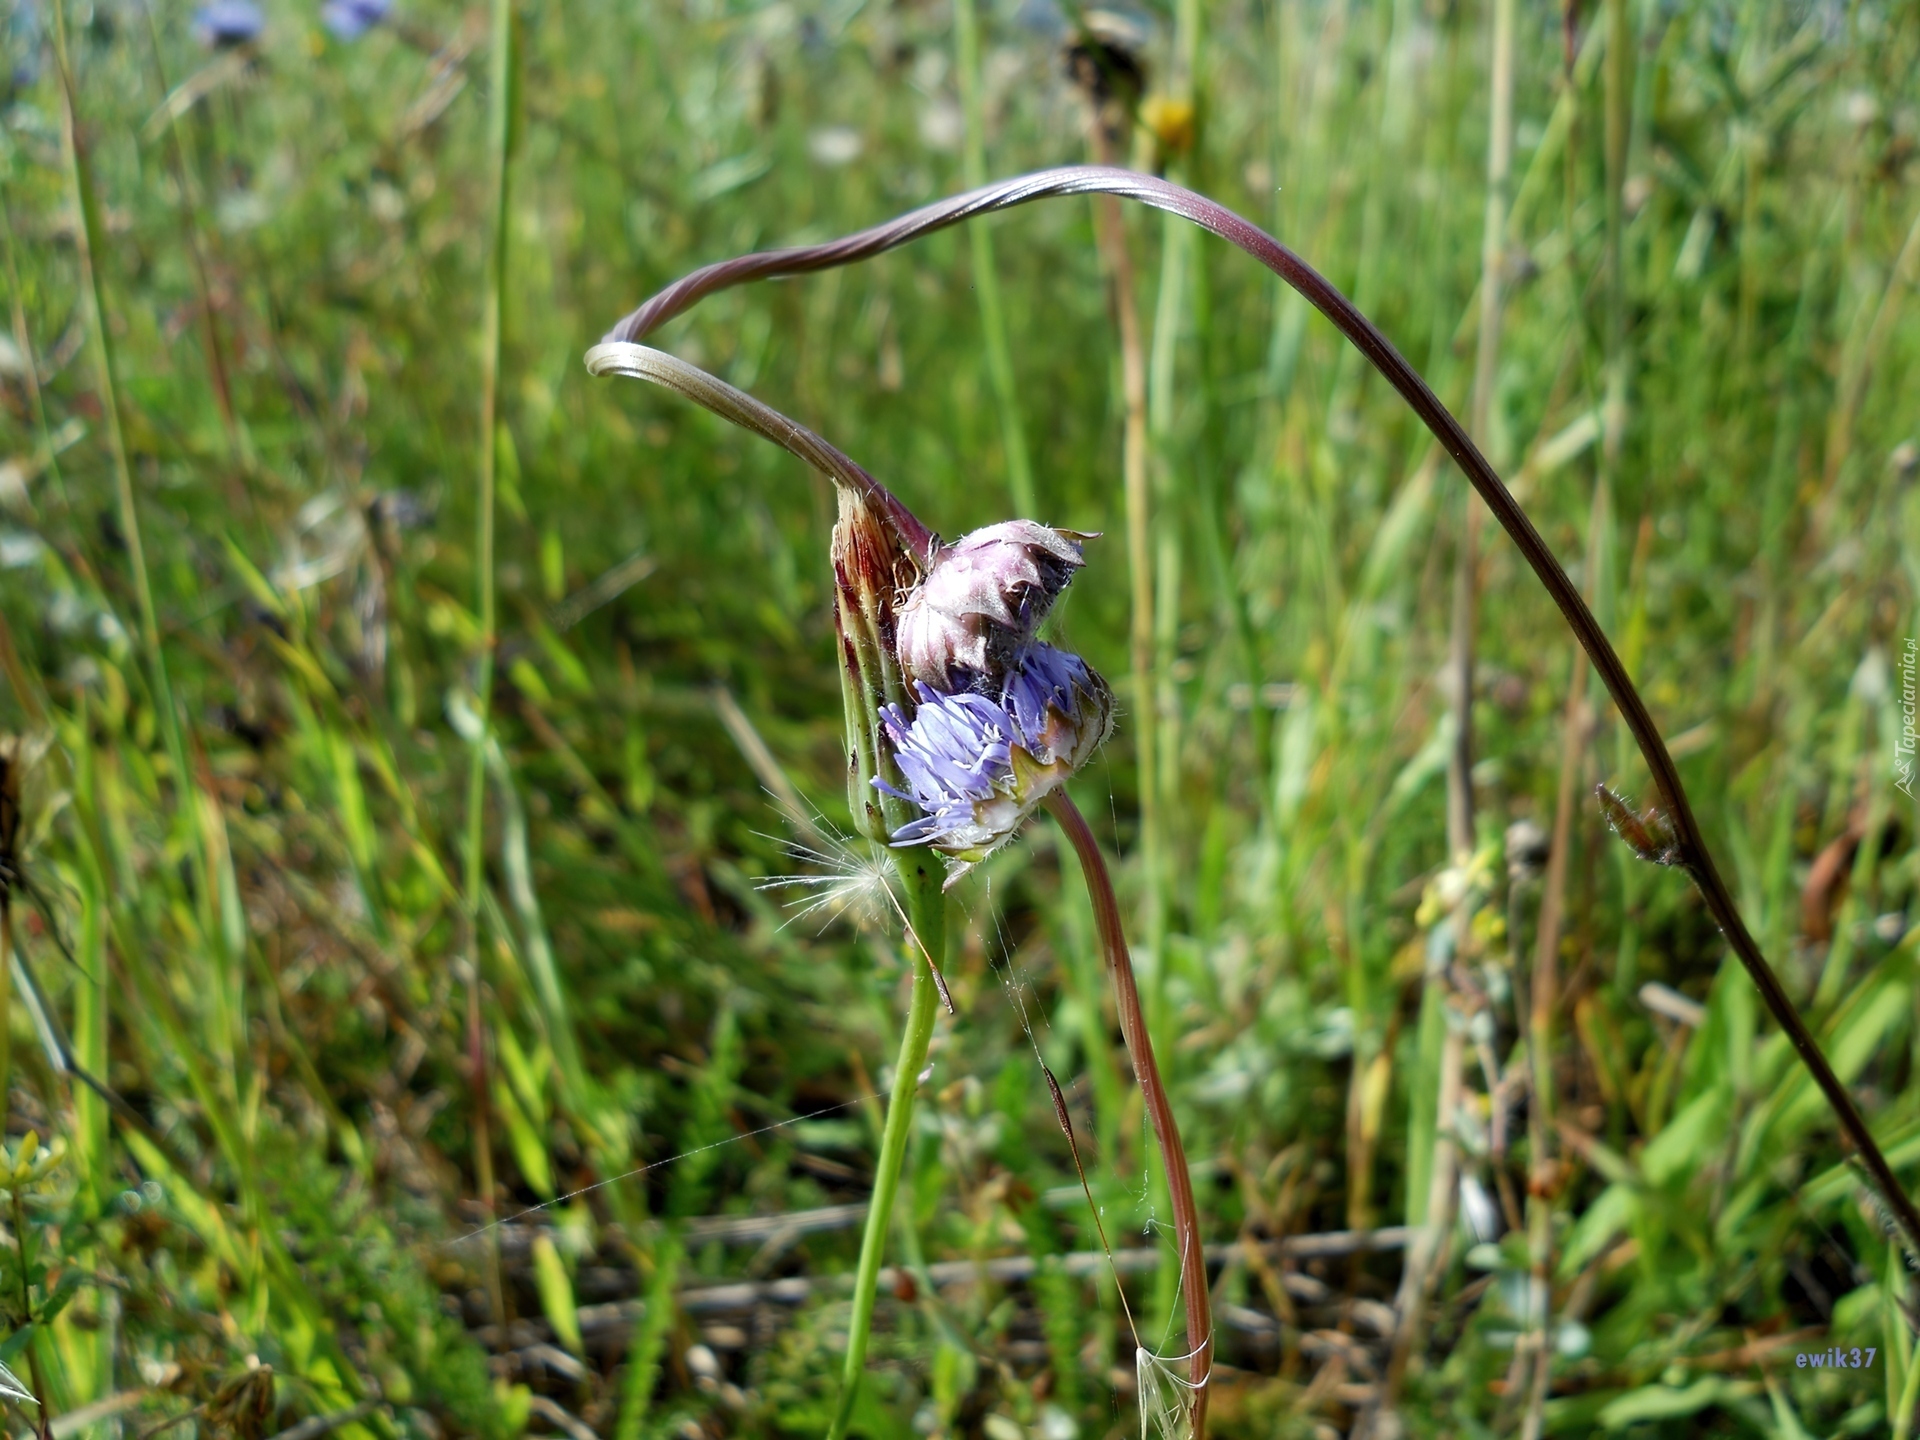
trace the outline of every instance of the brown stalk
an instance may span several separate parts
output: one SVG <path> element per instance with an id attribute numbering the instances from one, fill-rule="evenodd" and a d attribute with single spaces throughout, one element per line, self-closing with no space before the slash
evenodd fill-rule
<path id="1" fill-rule="evenodd" d="M 1043 804 L 1068 837 L 1080 862 L 1088 888 L 1102 950 L 1113 975 L 1117 1015 L 1165 1167 L 1175 1223 L 1190 1359 L 1192 1433 L 1196 1440 L 1203 1436 L 1212 1358 L 1212 1325 L 1209 1290 L 1197 1209 L 1184 1150 L 1167 1092 L 1158 1070 L 1139 995 L 1117 901 L 1105 862 L 1089 826 L 1063 788 L 1050 793 Z"/>
<path id="2" fill-rule="evenodd" d="M 1030 174 L 940 201 L 873 228 L 825 244 L 741 256 L 699 269 L 664 289 L 618 323 L 607 339 L 624 343 L 638 340 L 713 292 L 755 280 L 812 273 L 857 262 L 974 217 L 1046 198 L 1111 193 L 1188 219 L 1253 257 L 1300 293 L 1336 326 L 1401 396 L 1457 463 L 1552 598 L 1606 686 L 1651 772 L 1653 784 L 1674 829 L 1676 862 L 1686 869 L 1776 1021 L 1815 1080 L 1911 1246 L 1920 1250 L 1920 1212 L 1900 1185 L 1868 1127 L 1748 929 L 1716 865 L 1672 759 L 1640 693 L 1571 577 L 1466 431 L 1380 330 L 1317 270 L 1257 226 L 1217 203 L 1168 181 L 1111 167 L 1070 166 Z"/>
<path id="3" fill-rule="evenodd" d="M 219 321 L 218 309 L 209 274 L 205 243 L 195 213 L 201 189 L 181 139 L 177 122 L 167 124 L 168 157 L 178 196 L 178 207 L 202 317 L 210 381 L 228 442 L 231 461 L 242 468 L 251 468 L 248 448 L 233 401 L 231 381 Z M 159 42 L 158 23 L 152 7 L 145 7 L 150 60 L 164 106 L 171 91 L 166 75 Z"/>

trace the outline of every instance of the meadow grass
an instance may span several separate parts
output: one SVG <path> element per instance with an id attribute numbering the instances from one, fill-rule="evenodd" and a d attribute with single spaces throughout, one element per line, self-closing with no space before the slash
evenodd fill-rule
<path id="1" fill-rule="evenodd" d="M 304 6 L 274 6 L 254 47 L 208 50 L 187 7 L 43 2 L 10 15 L 4 164 L 11 347 L 0 358 L 0 659 L 21 820 L 8 897 L 7 1140 L 63 1138 L 65 1159 L 18 1191 L 0 1272 L 1 1356 L 72 1435 L 180 1424 L 260 1436 L 324 1416 L 343 1434 L 824 1434 L 839 1394 L 852 1272 L 911 966 L 847 810 L 822 478 L 674 398 L 587 378 L 579 356 L 627 307 L 704 262 L 845 233 L 988 178 L 1088 157 L 1087 105 L 1062 63 L 1069 14 L 1032 5 L 408 6 L 349 43 Z M 1476 547 L 1469 834 L 1447 833 L 1462 479 L 1340 337 L 1242 255 L 1137 209 L 1122 216 L 1140 353 L 1121 345 L 1094 205 L 1072 200 L 973 223 L 855 269 L 714 296 L 661 343 L 806 421 L 949 536 L 1014 513 L 1099 532 L 1056 627 L 1119 692 L 1120 731 L 1074 789 L 1117 870 L 1150 1028 L 1193 1164 L 1215 1272 L 1214 1432 L 1277 1437 L 1403 1424 L 1410 1433 L 1910 1434 L 1916 1382 L 1908 1264 L 1813 1087 L 1682 876 L 1638 862 L 1589 795 L 1597 782 L 1649 804 L 1646 769 L 1512 547 L 1490 528 Z M 1915 605 L 1920 352 L 1920 22 L 1902 5 L 1619 1 L 1514 15 L 1508 203 L 1489 207 L 1489 84 L 1498 4 L 1187 3 L 1144 14 L 1146 99 L 1116 158 L 1173 174 L 1265 225 L 1352 294 L 1475 432 L 1603 619 L 1666 735 L 1742 914 L 1904 1178 L 1920 1160 L 1914 1075 L 1916 822 L 1900 745 Z M 958 1014 L 936 1019 L 854 1433 L 1067 1437 L 1139 1425 L 1115 1274 L 1082 1259 L 1111 1238 L 1144 1330 L 1180 1313 L 1167 1208 L 1071 857 L 1042 824 L 953 893 L 944 967 Z M 1434 1238 L 1408 1327 L 1402 1249 L 1302 1237 L 1428 1222 L 1436 1195 L 1460 1211 Z M 795 922 L 766 878 L 839 870 L 843 905 Z M 1040 1064 L 1058 1077 L 1101 1215 L 1089 1214 Z M 1794 1354 L 1858 1346 L 1871 1368 L 1799 1367 Z M 1545 858 L 1507 844 L 1519 820 L 1556 842 Z"/>

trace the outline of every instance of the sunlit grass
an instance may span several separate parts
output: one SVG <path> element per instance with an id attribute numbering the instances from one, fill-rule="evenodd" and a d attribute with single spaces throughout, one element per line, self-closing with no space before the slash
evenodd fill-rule
<path id="1" fill-rule="evenodd" d="M 839 1376 L 857 1224 L 730 1239 L 717 1222 L 864 1202 L 906 973 L 899 926 L 861 853 L 789 854 L 851 829 L 825 565 L 832 494 L 794 460 L 666 398 L 589 381 L 578 358 L 617 315 L 676 275 L 726 254 L 846 232 L 963 186 L 973 76 L 989 176 L 1086 158 L 1085 118 L 1045 7 L 980 7 L 977 63 L 944 7 L 522 7 L 498 390 L 497 654 L 488 752 L 470 698 L 486 623 L 474 606 L 491 90 L 487 17 L 429 4 L 343 44 L 307 9 L 271 9 L 256 52 L 207 52 L 185 6 L 138 12 L 68 4 L 82 158 L 70 160 L 47 5 L 6 28 L 10 347 L 0 357 L 0 726 L 50 746 L 24 776 L 16 887 L 13 984 L 8 1135 L 67 1141 L 26 1220 L 64 1309 L 2 1360 L 63 1416 L 103 1403 L 132 1434 L 176 1416 L 248 1434 L 352 1412 L 346 1433 L 823 1433 Z M 1894 783 L 1904 647 L 1914 620 L 1920 29 L 1910 8 L 1622 6 L 1634 63 L 1608 80 L 1602 5 L 1564 48 L 1558 10 L 1519 13 L 1505 307 L 1485 442 L 1601 612 L 1674 748 L 1744 914 L 1905 1176 L 1920 1157 L 1913 1070 L 1915 811 Z M 1421 1219 L 1445 1016 L 1422 1006 L 1423 975 L 1451 940 L 1444 889 L 1448 623 L 1462 484 L 1329 329 L 1204 237 L 1168 265 L 1158 220 L 1128 229 L 1154 380 L 1154 695 L 1121 690 L 1119 732 L 1076 791 L 1140 916 L 1138 718 L 1157 706 L 1164 941 L 1135 957 L 1214 1243 Z M 1818 1098 L 1679 876 L 1638 863 L 1587 801 L 1574 810 L 1552 1035 L 1548 1432 L 1885 1433 L 1914 1374 L 1901 1263 Z M 1166 1222 L 1137 1099 L 1116 1069 L 1091 917 L 1044 826 L 960 891 L 945 970 L 959 1014 L 938 1024 L 888 1259 L 906 1275 L 882 1306 L 856 1432 L 1084 1436 L 1138 1424 L 1128 1330 L 1110 1281 L 1051 1257 L 1102 1248 L 1006 975 L 1032 979 L 1042 1063 L 1056 1076 L 1115 1248 Z M 662 342 L 826 434 L 952 534 L 995 520 L 1030 482 L 1040 521 L 1102 532 L 1057 624 L 1107 676 L 1130 673 L 1122 370 L 1091 207 L 1072 203 L 991 220 L 997 312 L 957 232 L 852 271 L 716 296 Z M 1483 263 L 1491 6 L 1203 6 L 1192 153 L 1136 152 L 1270 227 L 1359 298 L 1458 413 L 1470 410 Z M 1514 1069 L 1543 880 L 1501 863 L 1511 821 L 1552 827 L 1573 651 L 1509 548 L 1489 532 L 1481 570 L 1474 801 L 1487 883 L 1459 953 L 1488 1017 L 1463 1038 L 1461 1166 L 1503 1209 L 1500 1238 L 1455 1231 L 1401 1406 L 1413 1431 L 1517 1433 L 1527 1420 L 1529 1134 L 1517 1107 L 1498 1156 L 1482 1058 Z M 1375 1321 L 1402 1273 L 1392 1249 L 1321 1258 L 1240 1252 L 1219 1274 L 1215 1430 L 1263 1437 L 1351 1424 L 1389 1355 Z M 501 1229 L 503 1329 L 492 1327 L 473 1140 L 484 1103 L 499 1215 L 611 1181 Z M 1602 710 L 1578 778 L 1652 801 L 1620 725 Z M 810 1298 L 744 1314 L 666 1304 L 672 1294 L 807 1277 Z M 933 1285 L 937 1265 L 1032 1256 L 1032 1282 Z M 462 846 L 475 772 L 484 841 L 468 945 Z M 1174 1306 L 1165 1238 L 1160 1289 L 1126 1269 L 1144 1332 Z M 1169 94 L 1173 12 L 1148 27 L 1148 92 Z M 1806 1371 L 1792 1353 L 1875 1345 L 1876 1369 Z M 801 869 L 826 906 L 764 887 Z M 1609 194 L 1622 278 L 1609 302 Z"/>

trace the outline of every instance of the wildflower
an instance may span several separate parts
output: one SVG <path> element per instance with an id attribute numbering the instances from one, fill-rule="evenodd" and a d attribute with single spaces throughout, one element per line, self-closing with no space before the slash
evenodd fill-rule
<path id="1" fill-rule="evenodd" d="M 942 692 L 921 681 L 914 685 L 918 706 L 910 721 L 900 705 L 883 706 L 879 718 L 908 789 L 903 792 L 875 778 L 875 788 L 918 807 L 920 815 L 891 833 L 895 846 L 923 844 L 966 864 L 977 862 L 1007 840 L 1050 793 L 1062 786 L 1105 740 L 1112 726 L 1112 697 L 1103 680 L 1078 657 L 1045 644 L 1032 643 L 1001 682 L 997 695 L 976 690 Z"/>
<path id="2" fill-rule="evenodd" d="M 1016 519 L 974 531 L 939 552 L 927 577 L 899 610 L 897 655 L 906 678 L 946 692 L 966 687 L 959 672 L 997 676 L 1008 672 L 1032 641 L 1055 601 L 1084 563 L 1080 541 L 1091 536 Z"/>
<path id="3" fill-rule="evenodd" d="M 212 48 L 231 48 L 250 43 L 258 38 L 264 27 L 264 17 L 260 8 L 250 0 L 212 0 L 194 13 L 194 28 L 202 43 Z"/>
<path id="4" fill-rule="evenodd" d="M 384 20 L 391 9 L 391 0 L 327 0 L 321 11 L 322 24 L 340 41 L 354 41 Z"/>

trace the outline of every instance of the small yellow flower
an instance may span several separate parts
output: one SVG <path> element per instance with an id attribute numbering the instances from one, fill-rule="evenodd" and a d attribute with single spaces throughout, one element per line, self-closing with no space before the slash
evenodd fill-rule
<path id="1" fill-rule="evenodd" d="M 1163 155 L 1183 154 L 1193 146 L 1196 132 L 1196 112 L 1192 101 L 1160 95 L 1148 98 L 1141 106 L 1140 120 L 1154 136 Z"/>
<path id="2" fill-rule="evenodd" d="M 0 1189 L 18 1191 L 42 1180 L 63 1162 L 66 1151 L 65 1140 L 57 1136 L 50 1147 L 43 1148 L 36 1132 L 29 1131 L 12 1147 L 0 1147 Z"/>

